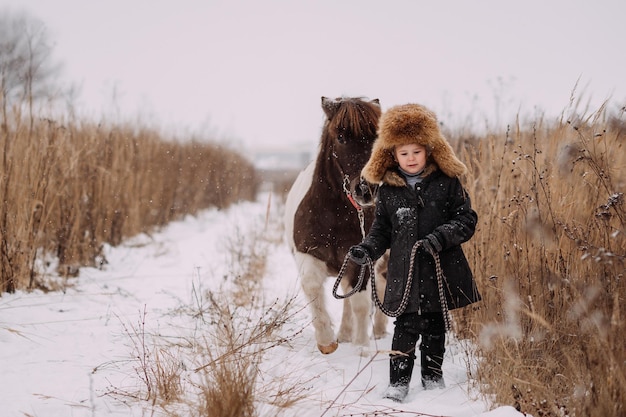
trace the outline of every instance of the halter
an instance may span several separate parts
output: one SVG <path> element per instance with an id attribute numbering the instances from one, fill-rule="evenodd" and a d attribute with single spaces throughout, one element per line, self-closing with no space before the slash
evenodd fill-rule
<path id="1" fill-rule="evenodd" d="M 344 174 L 343 181 L 343 190 L 349 200 L 357 211 L 362 237 L 365 238 L 366 234 L 365 235 L 364 220 L 364 215 L 362 206 L 355 200 L 349 188 L 350 180 L 349 176 L 346 174 Z"/>
<path id="2" fill-rule="evenodd" d="M 350 189 L 350 179 L 349 175 L 345 173 L 337 155 L 334 149 L 334 145 L 333 144 L 332 155 L 336 161 L 341 174 L 342 174 L 342 187 L 345 194 L 348 199 L 357 212 L 362 238 L 366 236 L 364 224 L 364 216 L 363 207 L 355 199 Z"/>
<path id="3" fill-rule="evenodd" d="M 343 295 L 337 294 L 337 290 L 345 272 L 349 258 L 349 253 L 345 258 L 337 278 L 333 287 L 333 296 L 337 299 L 348 298 L 357 292 L 362 286 L 364 282 L 365 269 L 369 267 L 369 273 L 372 291 L 372 298 L 379 309 L 386 315 L 390 317 L 397 317 L 404 313 L 408 305 L 410 293 L 410 289 L 412 285 L 414 266 L 417 250 L 421 245 L 419 239 L 412 247 L 407 283 L 404 289 L 400 305 L 396 310 L 391 311 L 384 307 L 378 296 L 376 289 L 373 261 L 366 252 L 366 264 L 362 265 L 359 272 L 357 283 L 352 290 Z M 452 320 L 444 291 L 444 277 L 440 262 L 439 254 L 435 251 L 428 251 L 435 261 L 435 265 L 438 289 L 438 293 L 442 309 L 446 332 L 452 328 Z"/>

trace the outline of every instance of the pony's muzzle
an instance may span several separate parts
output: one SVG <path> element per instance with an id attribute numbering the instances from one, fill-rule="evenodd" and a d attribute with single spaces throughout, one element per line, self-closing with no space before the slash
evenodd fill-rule
<path id="1" fill-rule="evenodd" d="M 350 188 L 351 192 L 354 197 L 355 201 L 362 207 L 367 207 L 375 205 L 376 201 L 376 195 L 378 186 L 370 184 L 362 178 L 356 178 L 350 182 Z"/>

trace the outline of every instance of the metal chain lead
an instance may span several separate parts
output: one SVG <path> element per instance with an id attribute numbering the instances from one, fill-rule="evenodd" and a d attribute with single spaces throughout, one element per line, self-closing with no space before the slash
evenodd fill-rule
<path id="1" fill-rule="evenodd" d="M 362 238 L 366 236 L 364 224 L 364 215 L 363 208 L 357 203 L 352 194 L 349 188 L 350 180 L 349 176 L 346 174 L 344 174 L 343 183 L 343 190 L 349 200 L 353 206 L 357 211 Z"/>

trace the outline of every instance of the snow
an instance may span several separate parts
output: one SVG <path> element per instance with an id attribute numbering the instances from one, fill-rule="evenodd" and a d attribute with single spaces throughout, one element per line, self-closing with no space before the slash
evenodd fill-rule
<path id="1" fill-rule="evenodd" d="M 69 279 L 61 291 L 3 294 L 0 298 L 0 363 L 2 411 L 3 416 L 151 416 L 147 402 L 123 401 L 106 393 L 112 389 L 139 386 L 136 365 L 137 335 L 143 333 L 167 338 L 182 337 L 190 341 L 206 336 L 206 325 L 182 311 L 198 302 L 198 294 L 207 290 L 218 292 L 225 284 L 233 264 L 228 246 L 249 238 L 259 231 L 278 238 L 267 244 L 268 264 L 262 282 L 264 296 L 268 304 L 294 298 L 296 305 L 288 329 L 295 329 L 289 342 L 275 347 L 266 354 L 260 367 L 266 378 L 281 377 L 293 386 L 300 384 L 307 398 L 280 413 L 286 416 L 310 416 L 373 415 L 376 411 L 394 415 L 517 417 L 522 415 L 509 406 L 492 409 L 472 387 L 467 375 L 468 347 L 456 340 L 449 340 L 444 365 L 445 389 L 425 391 L 420 386 L 418 363 L 407 401 L 401 405 L 381 398 L 388 381 L 388 359 L 386 351 L 391 345 L 392 320 L 385 339 L 372 341 L 372 356 L 362 358 L 351 344 L 342 344 L 331 356 L 318 353 L 291 255 L 280 238 L 280 205 L 266 195 L 255 202 L 241 203 L 226 210 L 209 210 L 170 225 L 150 235 L 140 235 L 115 248 L 107 247 L 105 251 L 106 263 L 100 268 L 83 268 L 78 278 Z M 327 302 L 337 322 L 341 309 L 341 302 L 329 296 Z M 277 415 L 268 404 L 259 404 L 259 415 Z M 330 296 L 334 278 L 327 281 Z"/>

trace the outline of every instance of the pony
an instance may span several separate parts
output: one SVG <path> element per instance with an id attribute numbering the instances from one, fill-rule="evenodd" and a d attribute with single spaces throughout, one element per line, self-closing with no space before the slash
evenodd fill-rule
<path id="1" fill-rule="evenodd" d="M 381 114 L 379 99 L 370 100 L 360 97 L 355 98 L 343 97 L 332 99 L 322 96 L 321 105 L 326 117 L 322 130 L 317 157 L 297 177 L 289 191 L 285 203 L 285 231 L 287 243 L 294 257 L 303 291 L 308 301 L 318 349 L 325 354 L 333 353 L 338 347 L 338 342 L 351 342 L 361 348 L 361 354 L 365 356 L 369 343 L 369 329 L 372 300 L 367 288 L 367 280 L 357 288 L 359 269 L 352 261 L 347 263 L 341 279 L 341 285 L 344 295 L 354 292 L 350 297 L 343 298 L 343 308 L 339 330 L 335 338 L 332 322 L 326 306 L 324 283 L 329 276 L 338 276 L 350 247 L 361 242 L 374 218 L 375 190 L 360 177 L 361 170 L 369 158 L 373 144 L 377 136 L 378 120 Z M 374 312 L 373 337 L 378 338 L 385 336 L 387 319 L 377 308 Z M 377 266 L 376 273 L 377 288 L 382 288 L 384 295 L 384 285 L 378 284 L 385 279 L 386 270 Z"/>

